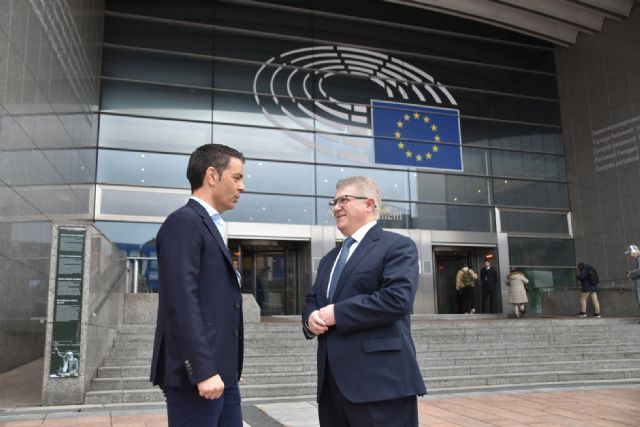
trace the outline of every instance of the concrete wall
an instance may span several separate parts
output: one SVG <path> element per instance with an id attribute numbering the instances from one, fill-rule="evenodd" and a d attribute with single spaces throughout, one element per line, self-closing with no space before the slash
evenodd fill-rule
<path id="1" fill-rule="evenodd" d="M 99 90 L 104 1 L 61 0 L 57 1 L 29 0 L 0 0 L 0 295 L 0 373 L 42 356 L 43 352 L 52 228 L 52 221 L 75 219 L 91 219 L 93 215 L 93 188 L 91 184 L 95 179 Z"/>
<path id="2" fill-rule="evenodd" d="M 625 247 L 631 243 L 640 244 L 640 3 L 635 3 L 631 18 L 621 21 L 607 20 L 601 32 L 591 36 L 581 35 L 573 48 L 556 48 L 556 58 L 571 207 L 577 260 L 594 264 L 605 287 L 624 280 L 624 273 L 631 265 L 624 255 Z M 627 304 L 635 304 L 635 298 L 630 298 Z"/>

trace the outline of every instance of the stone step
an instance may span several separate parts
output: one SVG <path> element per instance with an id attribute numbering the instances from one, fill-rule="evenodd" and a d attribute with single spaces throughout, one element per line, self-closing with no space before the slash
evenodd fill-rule
<path id="1" fill-rule="evenodd" d="M 431 357 L 452 357 L 464 355 L 470 357 L 487 356 L 497 353 L 506 355 L 526 353 L 533 354 L 563 353 L 568 352 L 574 353 L 579 351 L 589 354 L 605 351 L 613 351 L 617 352 L 637 349 L 639 344 L 628 344 L 617 342 L 612 340 L 612 342 L 593 344 L 576 343 L 572 344 L 562 343 L 554 344 L 532 345 L 528 343 L 513 343 L 497 342 L 493 343 L 457 344 L 415 344 L 417 355 L 431 355 Z M 315 344 L 302 346 L 295 345 L 285 346 L 253 346 L 245 347 L 245 357 L 254 356 L 271 357 L 277 355 L 299 355 L 305 357 L 313 357 L 316 352 Z M 131 343 L 130 345 L 115 347 L 110 350 L 109 356 L 143 358 L 151 359 L 152 349 L 149 345 Z"/>

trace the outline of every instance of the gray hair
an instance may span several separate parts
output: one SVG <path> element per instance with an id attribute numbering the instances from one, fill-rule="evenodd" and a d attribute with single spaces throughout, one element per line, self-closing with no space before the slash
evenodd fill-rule
<path id="1" fill-rule="evenodd" d="M 362 196 L 375 199 L 375 211 L 376 219 L 379 219 L 382 200 L 381 197 L 381 191 L 379 187 L 370 177 L 364 176 L 352 176 L 339 180 L 336 184 L 336 191 L 346 186 L 354 186 L 359 194 L 354 194 L 354 196 Z"/>

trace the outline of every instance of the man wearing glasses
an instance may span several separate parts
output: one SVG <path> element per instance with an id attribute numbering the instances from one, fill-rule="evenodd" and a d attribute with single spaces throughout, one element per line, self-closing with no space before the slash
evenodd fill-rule
<path id="1" fill-rule="evenodd" d="M 333 427 L 348 426 L 418 426 L 417 396 L 427 392 L 418 366 L 410 329 L 410 316 L 418 284 L 418 263 L 417 248 L 411 239 L 382 229 L 377 223 L 381 198 L 379 187 L 368 177 L 356 176 L 340 180 L 336 185 L 336 196 L 330 203 L 337 227 L 346 238 L 341 247 L 334 248 L 320 262 L 315 283 L 306 298 L 307 303 L 302 315 L 304 333 L 308 340 L 318 336 L 318 353 L 317 360 L 318 384 L 317 395 L 320 425 Z"/>

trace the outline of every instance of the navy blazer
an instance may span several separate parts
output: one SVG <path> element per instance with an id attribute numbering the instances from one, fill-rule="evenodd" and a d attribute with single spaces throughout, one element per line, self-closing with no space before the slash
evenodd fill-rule
<path id="1" fill-rule="evenodd" d="M 186 205 L 169 215 L 159 230 L 156 239 L 159 269 L 159 304 L 150 379 L 154 384 L 163 387 L 190 387 L 217 374 L 221 376 L 225 384 L 233 384 L 240 378 L 243 358 L 243 339 L 242 296 L 229 251 L 222 237 L 204 207 L 190 199 Z"/>
<path id="2" fill-rule="evenodd" d="M 319 402 L 324 382 L 325 367 L 328 360 L 337 384 L 344 396 L 350 401 L 358 403 L 388 400 L 426 393 L 426 388 L 417 363 L 415 348 L 411 335 L 410 316 L 418 285 L 418 258 L 416 245 L 411 239 L 382 229 L 379 225 L 374 225 L 367 233 L 351 255 L 337 284 L 334 299 L 334 309 L 336 325 L 318 337 L 317 378 L 318 383 L 317 398 Z M 302 316 L 304 324 L 313 311 L 329 304 L 326 294 L 330 273 L 341 248 L 337 247 L 330 251 L 320 262 L 315 283 L 306 298 L 307 303 Z M 304 326 L 305 337 L 310 339 L 314 337 Z"/>

